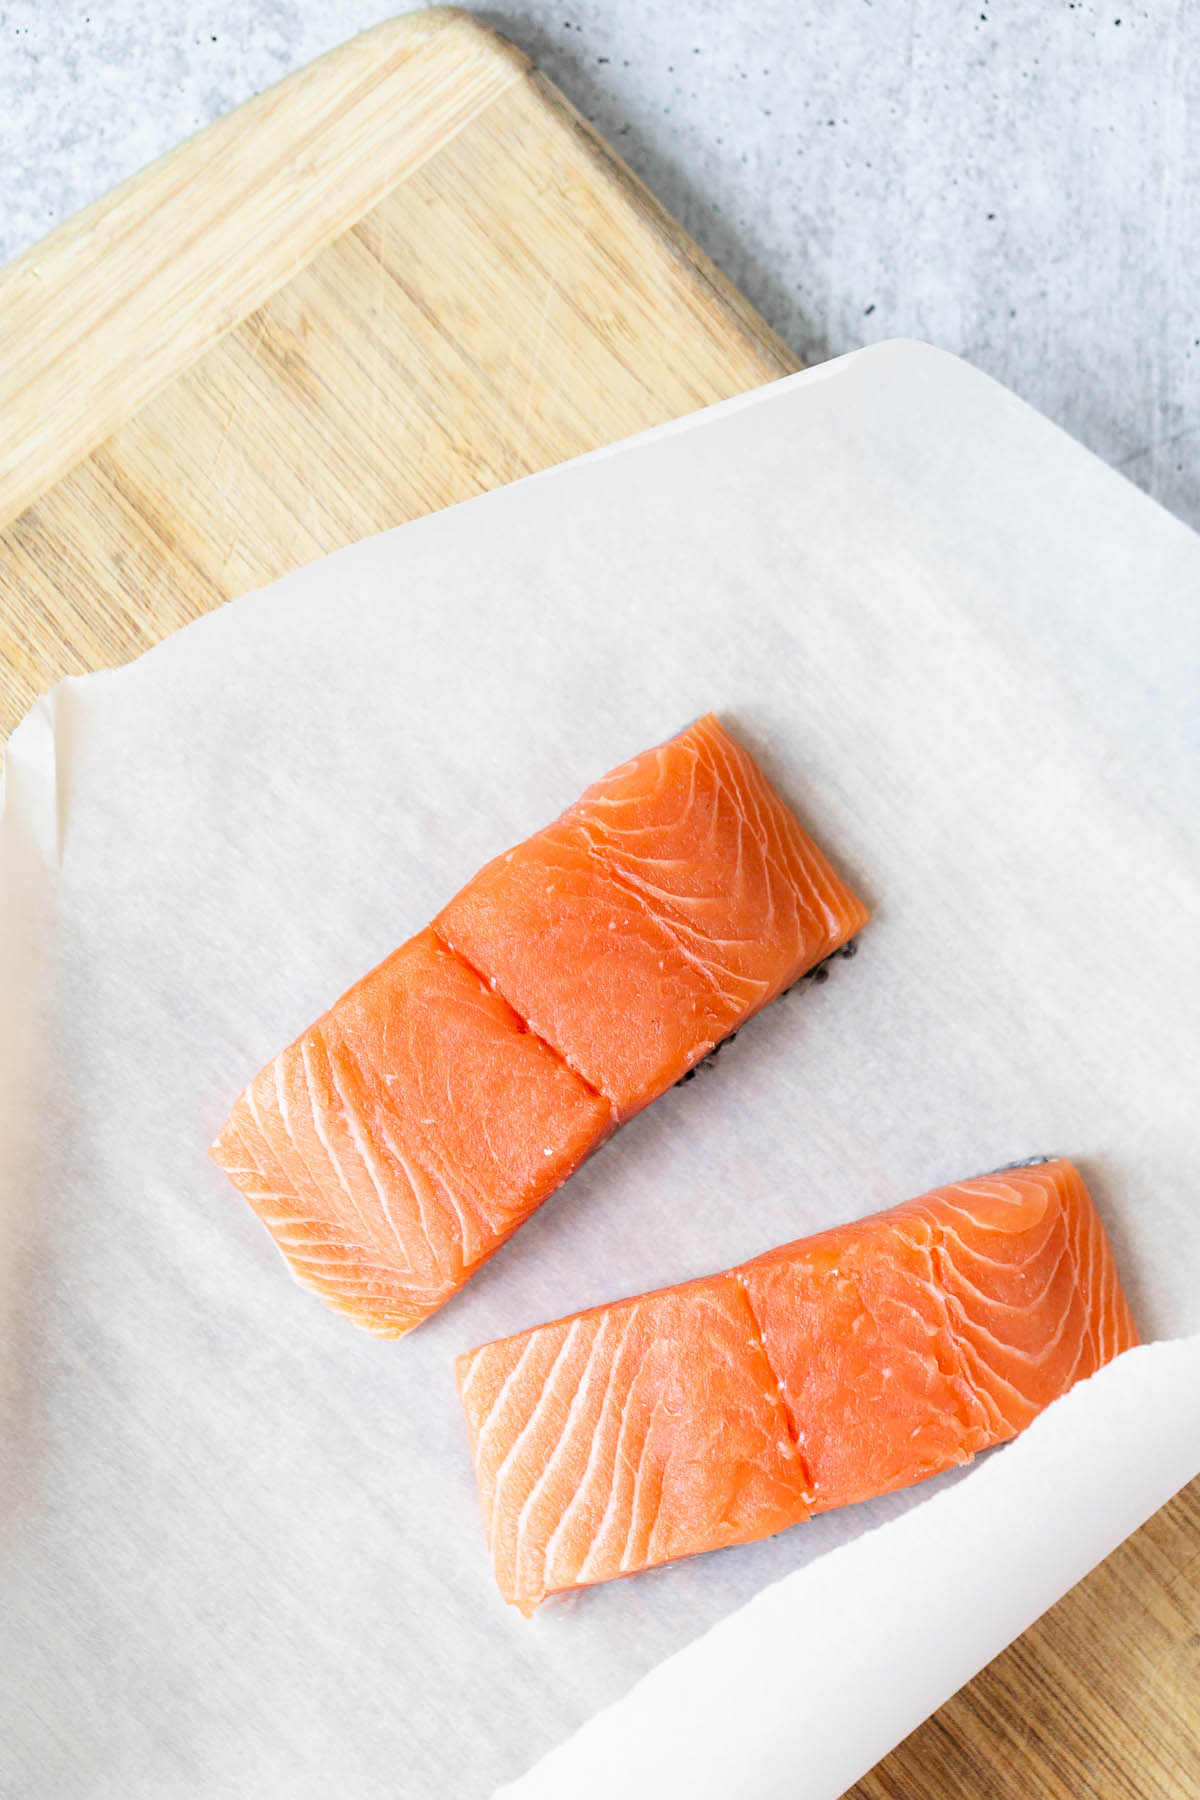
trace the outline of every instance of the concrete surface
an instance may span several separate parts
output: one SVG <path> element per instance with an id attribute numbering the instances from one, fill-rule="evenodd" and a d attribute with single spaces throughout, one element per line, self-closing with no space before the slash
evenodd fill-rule
<path id="1" fill-rule="evenodd" d="M 1149 6 L 1082 0 L 526 0 L 478 11 L 533 54 L 808 362 L 890 335 L 919 335 L 992 372 L 1194 525 L 1200 526 L 1200 0 L 1160 0 Z M 396 8 L 345 0 L 0 0 L 0 261 L 11 257 L 120 178 L 245 97 Z"/>

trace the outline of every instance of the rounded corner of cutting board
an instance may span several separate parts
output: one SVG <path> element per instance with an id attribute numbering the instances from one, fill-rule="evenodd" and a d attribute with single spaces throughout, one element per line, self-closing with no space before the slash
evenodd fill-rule
<path id="1" fill-rule="evenodd" d="M 434 5 L 416 11 L 395 15 L 362 33 L 364 39 L 378 34 L 380 42 L 393 42 L 399 49 L 426 42 L 445 41 L 464 52 L 491 59 L 519 74 L 528 73 L 534 65 L 530 56 L 495 28 L 469 11 L 453 5 Z"/>
<path id="2" fill-rule="evenodd" d="M 0 271 L 0 700 L 1 729 L 60 677 L 125 661 L 199 613 L 333 548 L 791 372 L 797 363 L 773 332 L 522 50 L 467 11 L 437 6 L 382 21 L 244 103 L 112 190 Z M 348 438 L 365 417 L 371 444 Z"/>
<path id="3" fill-rule="evenodd" d="M 531 73 L 530 58 L 486 24 L 459 8 L 438 6 L 385 19 L 259 92 L 133 174 L 0 269 L 0 408 L 8 428 L 0 448 L 0 531 L 179 373 L 251 313 L 498 97 Z"/>

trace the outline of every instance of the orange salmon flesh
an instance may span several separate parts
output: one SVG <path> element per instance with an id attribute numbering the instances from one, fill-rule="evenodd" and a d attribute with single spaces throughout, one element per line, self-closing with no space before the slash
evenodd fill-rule
<path id="1" fill-rule="evenodd" d="M 264 1222 L 298 1279 L 337 1311 L 381 1337 L 401 1336 L 443 1304 L 616 1127 L 667 1089 L 759 1009 L 854 936 L 869 914 L 796 820 L 751 756 L 710 715 L 597 782 L 553 824 L 484 867 L 432 922 L 349 990 L 304 1034 L 259 1072 L 237 1101 L 210 1152 Z"/>
<path id="2" fill-rule="evenodd" d="M 1057 1159 L 952 1184 L 879 1214 L 781 1247 L 727 1272 L 586 1311 L 480 1347 L 458 1358 L 456 1366 L 493 1568 L 503 1597 L 527 1614 L 546 1597 L 710 1550 L 763 1538 L 821 1512 L 907 1487 L 1015 1436 L 1053 1400 L 1139 1340 L 1104 1230 L 1079 1172 Z"/>

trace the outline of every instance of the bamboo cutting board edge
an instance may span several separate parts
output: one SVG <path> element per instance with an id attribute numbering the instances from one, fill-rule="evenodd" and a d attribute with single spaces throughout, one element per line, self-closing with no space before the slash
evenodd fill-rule
<path id="1" fill-rule="evenodd" d="M 6 524 L 268 297 L 528 69 L 526 57 L 461 14 L 438 9 L 378 25 L 239 106 L 106 194 L 0 271 L 0 342 L 12 347 L 0 365 L 0 412 L 7 421 L 7 454 L 0 448 L 0 525 Z M 398 129 L 393 108 L 407 106 Z"/>
<path id="2" fill-rule="evenodd" d="M 610 183 L 639 215 L 663 254 L 683 264 L 700 288 L 708 286 L 725 330 L 742 338 L 768 379 L 797 370 L 801 364 L 620 158 L 518 48 L 456 7 L 435 7 L 379 24 L 251 99 L 135 174 L 0 270 L 0 343 L 15 347 L 0 362 L 0 412 L 6 419 L 7 452 L 0 445 L 0 529 L 363 215 L 382 195 L 410 177 L 512 84 L 526 79 L 547 111 L 575 136 L 600 180 Z M 260 153 L 264 140 L 273 144 L 269 162 Z"/>
<path id="3" fill-rule="evenodd" d="M 636 179 L 521 54 L 466 14 L 440 7 L 380 25 L 248 102 L 70 221 L 0 274 L 0 409 L 10 428 L 0 452 L 0 729 L 61 675 L 121 662 L 198 613 L 340 544 L 795 370 L 796 359 Z M 332 516 L 319 516 L 335 460 L 342 479 Z M 340 404 L 342 436 L 335 459 L 322 429 Z M 469 280 L 491 311 L 460 318 Z M 226 543 L 213 542 L 214 519 L 240 507 Z M 312 471 L 305 500 L 287 488 L 300 465 Z M 377 328 L 369 344 L 354 340 L 362 320 Z M 355 419 L 370 418 L 370 444 Z M 474 202 L 488 192 L 490 218 Z"/>

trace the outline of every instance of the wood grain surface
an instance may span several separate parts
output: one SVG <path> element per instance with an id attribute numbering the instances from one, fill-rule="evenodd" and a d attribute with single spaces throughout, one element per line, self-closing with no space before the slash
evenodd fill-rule
<path id="1" fill-rule="evenodd" d="M 379 26 L 249 103 L 140 174 L 0 273 L 0 731 L 60 676 L 125 661 L 202 611 L 340 545 L 794 370 L 796 360 L 620 162 L 520 54 L 464 15 L 437 10 Z M 1200 1795 L 1200 1483 L 1194 1484 L 852 1790 L 856 1800 L 1190 1800 Z"/>
<path id="2" fill-rule="evenodd" d="M 797 361 L 564 101 L 517 53 L 465 15 L 431 11 L 375 28 L 222 120 L 55 232 L 0 275 L 0 678 L 0 730 L 58 677 L 123 661 L 205 610 L 340 545 L 792 371 Z"/>

